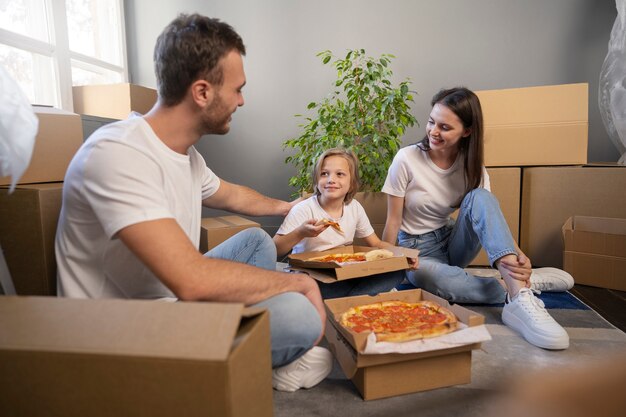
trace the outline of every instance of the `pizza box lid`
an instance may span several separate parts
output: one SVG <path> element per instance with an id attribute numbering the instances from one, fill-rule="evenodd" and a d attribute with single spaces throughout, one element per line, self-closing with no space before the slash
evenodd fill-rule
<path id="1" fill-rule="evenodd" d="M 384 248 L 391 250 L 395 254 L 391 258 L 369 261 L 350 263 L 324 262 L 308 260 L 311 258 L 332 254 L 366 252 L 378 249 L 373 247 L 350 245 L 352 246 L 341 246 L 324 251 L 312 252 L 306 252 L 288 255 L 289 271 L 306 273 L 316 280 L 327 283 L 331 283 L 342 280 L 367 276 L 393 271 L 407 269 L 410 267 L 406 258 L 418 258 L 419 250 L 400 247 Z"/>
<path id="2" fill-rule="evenodd" d="M 387 363 L 395 357 L 399 362 L 410 359 L 451 353 L 480 347 L 480 343 L 429 352 L 402 354 L 367 355 L 363 354 L 369 332 L 357 333 L 342 326 L 339 322 L 342 313 L 354 306 L 392 300 L 411 302 L 426 300 L 432 301 L 452 311 L 459 321 L 470 327 L 484 324 L 484 316 L 456 304 L 452 305 L 446 300 L 421 289 L 382 293 L 375 296 L 366 295 L 331 299 L 324 300 L 328 320 L 332 328 L 330 332 L 335 339 L 340 338 L 349 344 L 359 356 L 359 365 L 371 365 L 377 363 Z M 329 329 L 327 329 L 327 338 L 332 345 L 333 341 L 328 338 Z"/>

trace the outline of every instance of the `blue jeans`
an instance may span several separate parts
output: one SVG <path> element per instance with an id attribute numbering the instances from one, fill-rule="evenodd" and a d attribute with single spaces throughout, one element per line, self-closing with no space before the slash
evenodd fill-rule
<path id="1" fill-rule="evenodd" d="M 375 295 L 382 292 L 387 292 L 399 285 L 405 279 L 406 275 L 405 270 L 399 270 L 360 278 L 356 278 L 344 280 L 333 283 L 326 283 L 318 282 L 321 294 L 324 299 L 361 295 Z"/>
<path id="2" fill-rule="evenodd" d="M 299 293 L 289 292 L 279 294 L 254 305 L 256 307 L 267 308 L 270 312 L 270 320 L 272 363 L 273 368 L 279 367 L 292 362 L 313 347 L 322 330 L 322 325 L 318 312 L 305 296 Z M 244 230 L 207 252 L 204 256 L 235 261 L 274 271 L 276 270 L 276 247 L 270 236 L 260 228 L 250 228 Z"/>
<path id="3" fill-rule="evenodd" d="M 517 254 L 515 243 L 500 209 L 499 203 L 493 194 L 482 188 L 476 188 L 466 195 L 461 204 L 457 221 L 438 229 L 421 235 L 413 235 L 400 231 L 398 235 L 398 244 L 402 246 L 420 250 L 418 270 L 407 272 L 407 278 L 413 285 L 453 302 L 470 303 L 501 303 L 505 301 L 506 292 L 502 285 L 494 278 L 480 278 L 467 273 L 464 269 L 478 253 L 482 245 L 485 250 L 492 266 L 497 259 L 509 254 Z"/>

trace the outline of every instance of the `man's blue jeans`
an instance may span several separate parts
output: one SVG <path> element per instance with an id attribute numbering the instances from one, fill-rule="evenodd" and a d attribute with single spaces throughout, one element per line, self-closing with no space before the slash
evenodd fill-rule
<path id="1" fill-rule="evenodd" d="M 321 333 L 322 325 L 318 312 L 305 296 L 299 293 L 289 292 L 276 295 L 253 306 L 267 308 L 270 312 L 272 367 L 279 367 L 290 363 L 302 355 L 312 347 Z M 275 244 L 269 235 L 260 228 L 249 228 L 239 233 L 207 252 L 204 256 L 235 261 L 274 271 L 277 257 Z"/>
<path id="2" fill-rule="evenodd" d="M 500 209 L 499 203 L 493 194 L 482 188 L 476 188 L 466 195 L 461 204 L 459 215 L 456 221 L 439 229 L 420 235 L 413 235 L 400 231 L 398 235 L 398 244 L 402 246 L 420 250 L 418 270 L 407 273 L 407 278 L 413 285 L 453 302 L 470 303 L 501 303 L 505 301 L 506 293 L 503 286 L 494 278 L 480 278 L 467 273 L 464 269 L 478 253 L 482 245 L 488 255 L 490 264 L 493 265 L 496 260 L 508 254 L 517 254 L 515 243 Z"/>

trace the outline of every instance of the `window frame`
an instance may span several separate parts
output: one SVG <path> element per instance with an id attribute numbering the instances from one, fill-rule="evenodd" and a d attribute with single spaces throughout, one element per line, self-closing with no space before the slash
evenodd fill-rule
<path id="1" fill-rule="evenodd" d="M 110 0 L 118 3 L 118 20 L 120 24 L 120 33 L 121 65 L 114 64 L 70 50 L 67 19 L 67 13 L 65 0 L 44 0 L 46 8 L 46 18 L 48 22 L 50 43 L 23 35 L 0 27 L 0 43 L 13 48 L 51 58 L 57 80 L 54 91 L 57 103 L 62 109 L 73 112 L 72 83 L 72 61 L 79 67 L 96 73 L 99 69 L 121 73 L 122 82 L 128 82 L 129 78 L 124 7 L 124 0 Z M 33 74 L 33 78 L 37 78 L 38 74 Z"/>

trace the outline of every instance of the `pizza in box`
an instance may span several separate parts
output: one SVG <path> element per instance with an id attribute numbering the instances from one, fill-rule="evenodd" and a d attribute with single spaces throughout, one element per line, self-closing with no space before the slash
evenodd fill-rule
<path id="1" fill-rule="evenodd" d="M 459 323 L 454 313 L 448 309 L 432 301 L 425 301 L 410 302 L 391 300 L 356 306 L 351 307 L 340 316 L 339 323 L 349 330 L 357 333 L 372 332 L 376 335 L 377 341 L 402 342 L 440 336 L 451 332 L 457 329 Z"/>
<path id="2" fill-rule="evenodd" d="M 321 256 L 309 258 L 305 261 L 309 262 L 336 263 L 340 264 L 347 263 L 354 263 L 372 261 L 390 258 L 394 256 L 393 252 L 385 249 L 376 249 L 374 250 L 365 252 L 343 253 L 326 254 Z"/>

